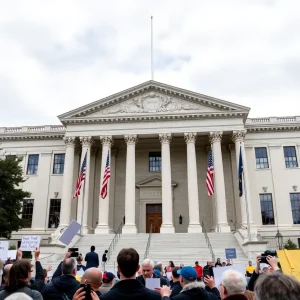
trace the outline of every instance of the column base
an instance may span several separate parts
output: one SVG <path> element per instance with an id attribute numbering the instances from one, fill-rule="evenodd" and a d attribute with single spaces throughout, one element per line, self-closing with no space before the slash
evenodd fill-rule
<path id="1" fill-rule="evenodd" d="M 132 224 L 125 224 L 122 230 L 122 234 L 136 234 L 137 232 L 137 230 L 136 225 Z"/>
<path id="2" fill-rule="evenodd" d="M 82 232 L 83 236 L 85 234 L 90 234 L 94 233 L 94 229 L 93 229 L 89 226 L 88 225 L 84 225 L 82 229 Z"/>
<path id="3" fill-rule="evenodd" d="M 108 225 L 98 225 L 95 229 L 95 234 L 110 234 L 111 232 L 111 230 Z"/>
<path id="4" fill-rule="evenodd" d="M 164 234 L 167 233 L 175 233 L 175 229 L 173 225 L 166 225 L 162 224 L 160 229 L 160 233 Z"/>
<path id="5" fill-rule="evenodd" d="M 200 224 L 189 224 L 188 231 L 188 233 L 202 233 L 202 228 Z"/>
<path id="6" fill-rule="evenodd" d="M 220 233 L 227 233 L 231 232 L 231 230 L 230 226 L 226 223 L 219 223 L 221 224 L 217 224 L 215 230 L 215 232 Z"/>

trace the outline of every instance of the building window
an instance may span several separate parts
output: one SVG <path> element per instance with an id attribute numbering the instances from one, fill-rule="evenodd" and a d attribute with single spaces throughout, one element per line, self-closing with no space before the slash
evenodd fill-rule
<path id="1" fill-rule="evenodd" d="M 152 172 L 161 172 L 161 152 L 150 152 L 149 155 L 149 171 Z"/>
<path id="2" fill-rule="evenodd" d="M 51 199 L 50 202 L 49 220 L 48 228 L 56 228 L 59 226 L 60 218 L 61 200 L 62 199 Z"/>
<path id="3" fill-rule="evenodd" d="M 285 162 L 286 168 L 289 168 L 298 167 L 297 157 L 296 154 L 296 150 L 294 146 L 290 146 L 286 147 L 282 147 L 284 148 L 284 152 Z"/>
<path id="4" fill-rule="evenodd" d="M 293 220 L 293 224 L 300 224 L 300 193 L 291 193 L 290 195 L 290 199 L 292 212 Z"/>
<path id="5" fill-rule="evenodd" d="M 28 157 L 27 174 L 28 175 L 32 175 L 37 174 L 39 158 L 39 155 L 37 154 L 33 154 L 35 155 L 29 155 Z"/>
<path id="6" fill-rule="evenodd" d="M 259 169 L 269 168 L 268 158 L 267 153 L 267 148 L 265 147 L 261 147 L 259 148 L 255 148 L 256 164 L 256 168 Z"/>
<path id="7" fill-rule="evenodd" d="M 274 225 L 275 223 L 275 219 L 274 215 L 272 198 L 272 194 L 260 194 L 260 202 L 261 208 L 262 224 L 265 225 Z"/>
<path id="8" fill-rule="evenodd" d="M 30 228 L 32 224 L 32 220 L 34 204 L 34 200 L 32 199 L 25 199 L 27 200 L 23 200 L 22 216 L 22 220 L 25 220 L 26 222 L 26 227 Z"/>
<path id="9" fill-rule="evenodd" d="M 66 154 L 55 154 L 54 156 L 53 173 L 54 174 L 63 174 L 64 172 L 65 155 Z"/>

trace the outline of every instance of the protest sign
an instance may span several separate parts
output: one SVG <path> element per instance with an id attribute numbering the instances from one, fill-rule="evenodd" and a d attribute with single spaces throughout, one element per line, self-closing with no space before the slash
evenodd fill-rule
<path id="1" fill-rule="evenodd" d="M 21 247 L 20 245 L 20 250 L 25 251 L 35 251 L 36 248 L 39 248 L 40 242 L 40 236 L 35 236 L 31 235 L 33 236 L 22 236 Z"/>
<path id="2" fill-rule="evenodd" d="M 8 257 L 8 241 L 0 241 L 0 259 L 6 261 Z"/>
<path id="3" fill-rule="evenodd" d="M 237 257 L 236 253 L 236 249 L 234 248 L 227 248 L 226 250 L 225 248 L 225 253 L 226 259 L 236 259 Z"/>
<path id="4" fill-rule="evenodd" d="M 155 290 L 155 288 L 159 288 L 160 286 L 160 278 L 146 278 L 146 288 L 147 288 L 151 290 Z"/>
<path id="5" fill-rule="evenodd" d="M 237 264 L 238 265 L 233 265 L 225 267 L 219 267 L 213 268 L 213 269 L 215 284 L 216 287 L 220 287 L 218 286 L 220 285 L 223 272 L 227 271 L 228 270 L 234 270 L 240 273 L 244 276 L 245 276 L 245 269 L 243 265 Z"/>
<path id="6" fill-rule="evenodd" d="M 284 249 L 286 250 L 277 250 L 277 255 L 280 261 L 281 268 L 284 274 L 289 275 L 295 277 L 299 282 L 300 280 L 300 250 L 288 250 Z"/>
<path id="7" fill-rule="evenodd" d="M 17 254 L 17 250 L 8 250 L 8 255 L 6 256 L 12 260 L 16 260 Z"/>
<path id="8" fill-rule="evenodd" d="M 166 275 L 168 279 L 171 279 L 172 275 L 172 272 L 166 272 Z"/>
<path id="9" fill-rule="evenodd" d="M 66 245 L 68 245 L 76 235 L 80 229 L 81 228 L 81 224 L 79 224 L 76 220 L 72 220 L 70 224 L 66 230 L 63 233 L 59 239 L 59 241 Z"/>

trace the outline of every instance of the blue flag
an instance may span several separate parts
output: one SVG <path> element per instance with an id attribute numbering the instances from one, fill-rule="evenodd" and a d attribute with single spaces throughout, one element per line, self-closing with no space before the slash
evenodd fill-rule
<path id="1" fill-rule="evenodd" d="M 239 197 L 242 197 L 243 193 L 243 164 L 242 153 L 242 149 L 240 145 L 239 163 L 238 175 L 239 181 Z"/>

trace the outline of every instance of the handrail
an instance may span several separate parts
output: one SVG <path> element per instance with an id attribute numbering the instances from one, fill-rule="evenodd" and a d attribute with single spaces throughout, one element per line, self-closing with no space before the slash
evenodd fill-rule
<path id="1" fill-rule="evenodd" d="M 231 222 L 234 226 L 235 227 L 235 231 L 237 231 L 239 229 L 247 230 L 247 226 L 245 226 L 237 222 L 233 222 L 231 219 Z M 237 230 L 237 225 L 239 227 Z"/>
<path id="2" fill-rule="evenodd" d="M 203 220 L 202 222 L 202 226 L 203 232 L 205 236 L 206 241 L 212 257 L 213 262 L 215 262 L 215 255 L 213 251 L 212 246 L 209 239 L 205 226 Z"/>
<path id="3" fill-rule="evenodd" d="M 144 255 L 144 259 L 148 258 L 149 250 L 151 241 L 152 231 L 152 224 L 151 222 L 150 229 L 148 239 L 148 240 L 145 253 Z"/>
<path id="4" fill-rule="evenodd" d="M 109 248 L 106 250 L 108 250 L 107 257 L 107 262 L 108 262 L 113 251 L 114 250 L 117 243 L 122 233 L 122 229 L 124 224 L 124 218 L 122 218 L 122 220 L 115 234 L 114 238 L 113 238 L 111 243 L 110 244 Z"/>

